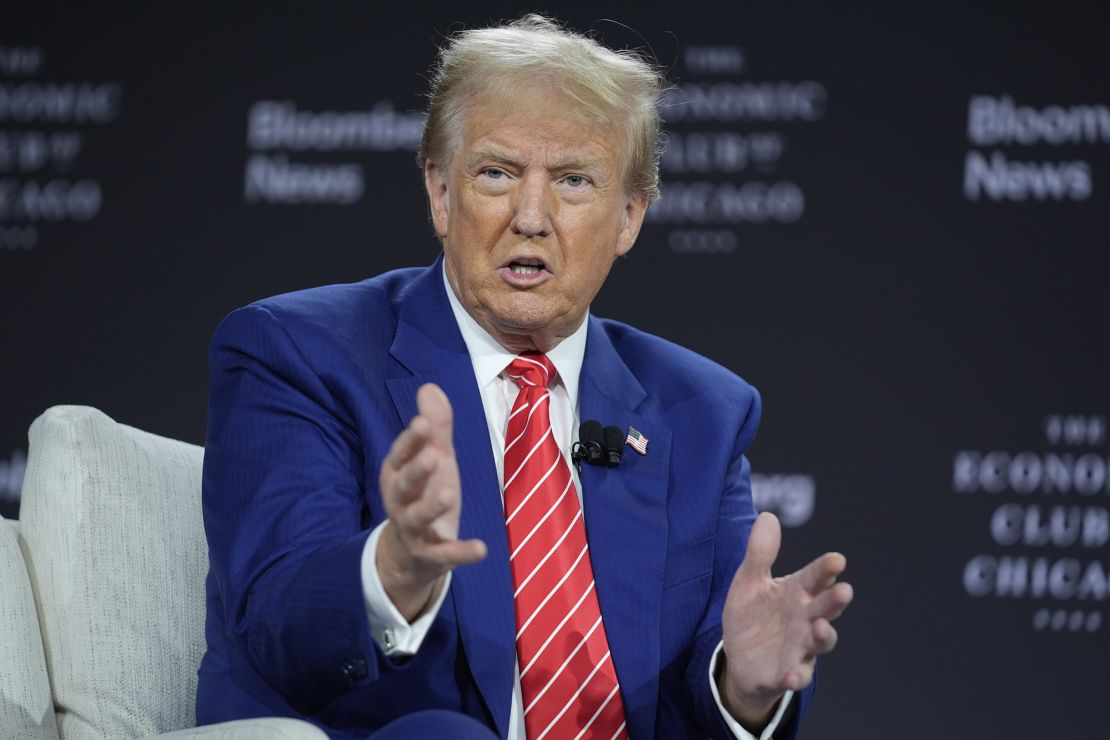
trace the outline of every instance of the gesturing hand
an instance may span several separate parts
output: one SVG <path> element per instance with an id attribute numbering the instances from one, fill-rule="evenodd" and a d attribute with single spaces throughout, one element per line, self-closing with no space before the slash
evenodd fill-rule
<path id="1" fill-rule="evenodd" d="M 816 655 L 831 652 L 837 641 L 837 634 L 830 622 L 839 616 L 853 598 L 853 589 L 848 583 L 836 583 L 836 578 L 846 567 L 846 559 L 840 553 L 826 553 L 794 573 L 780 578 L 771 577 L 771 568 L 779 552 L 781 537 L 780 524 L 774 514 L 762 513 L 751 529 L 746 555 L 731 584 L 722 615 L 723 638 L 726 667 L 719 681 L 722 699 L 730 713 L 744 725 L 758 727 L 766 724 L 775 705 L 787 690 L 799 690 L 811 682 Z"/>
<path id="2" fill-rule="evenodd" d="M 461 486 L 452 439 L 453 419 L 450 402 L 441 389 L 433 384 L 426 384 L 417 391 L 418 414 L 396 439 L 383 462 L 380 475 L 380 489 L 389 519 L 379 539 L 376 560 L 380 578 L 387 595 L 405 618 L 412 621 L 435 596 L 445 574 L 456 566 L 481 561 L 486 555 L 485 543 L 478 539 L 458 541 L 461 506 Z"/>

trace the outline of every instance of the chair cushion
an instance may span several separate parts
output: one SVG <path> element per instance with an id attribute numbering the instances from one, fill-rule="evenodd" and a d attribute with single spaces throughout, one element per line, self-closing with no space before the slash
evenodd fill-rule
<path id="1" fill-rule="evenodd" d="M 0 518 L 0 633 L 3 637 L 0 641 L 0 737 L 30 740 L 54 740 L 58 738 L 39 626 L 32 590 L 19 544 L 17 522 Z"/>
<path id="2" fill-rule="evenodd" d="M 195 726 L 196 671 L 202 656 L 207 552 L 201 520 L 200 487 L 203 448 L 120 425 L 94 408 L 61 405 L 48 410 L 31 425 L 28 465 L 22 495 L 20 525 L 37 606 L 61 740 L 112 737 L 136 737 Z"/>

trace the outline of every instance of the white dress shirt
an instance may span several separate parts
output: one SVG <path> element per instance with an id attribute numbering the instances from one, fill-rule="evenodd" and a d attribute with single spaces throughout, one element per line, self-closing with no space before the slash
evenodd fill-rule
<path id="1" fill-rule="evenodd" d="M 503 372 L 517 355 L 502 346 L 469 315 L 459 302 L 444 273 L 443 280 L 451 308 L 471 358 L 482 401 L 499 482 L 503 479 L 503 458 L 507 418 L 520 389 Z M 363 587 L 372 636 L 388 655 L 413 655 L 418 651 L 450 587 L 450 573 L 437 599 L 410 625 L 386 596 L 377 571 L 374 555 L 384 522 L 375 528 L 364 547 L 361 564 Z M 578 384 L 585 351 L 588 321 L 583 321 L 582 326 L 545 354 L 556 368 L 557 378 L 549 388 L 551 395 L 549 403 L 552 432 L 563 453 L 565 463 L 569 468 L 581 503 L 582 491 L 577 472 L 569 462 L 575 431 L 578 427 Z M 733 719 L 723 707 L 713 675 L 724 644 L 718 646 L 710 666 L 709 684 L 722 716 L 736 737 L 742 740 L 757 740 L 754 736 Z M 514 685 L 508 733 L 509 740 L 526 740 L 518 667 Z M 769 740 L 780 722 L 793 694 L 789 692 L 782 700 L 770 722 L 760 735 L 758 740 Z"/>

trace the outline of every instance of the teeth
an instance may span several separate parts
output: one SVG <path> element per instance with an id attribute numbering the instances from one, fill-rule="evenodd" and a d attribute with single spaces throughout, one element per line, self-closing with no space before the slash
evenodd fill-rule
<path id="1" fill-rule="evenodd" d="M 509 267 L 514 274 L 523 275 L 532 275 L 537 273 L 541 270 L 539 267 L 531 265 L 513 264 Z"/>

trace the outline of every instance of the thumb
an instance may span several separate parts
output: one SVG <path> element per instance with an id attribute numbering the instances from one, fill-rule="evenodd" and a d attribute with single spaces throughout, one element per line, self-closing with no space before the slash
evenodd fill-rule
<path id="1" fill-rule="evenodd" d="M 760 514 L 753 525 L 749 535 L 746 554 L 739 570 L 743 577 L 749 579 L 770 577 L 772 567 L 779 553 L 781 542 L 781 526 L 776 516 L 768 512 Z"/>

